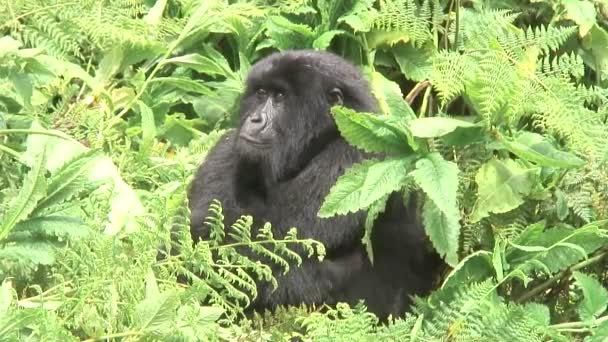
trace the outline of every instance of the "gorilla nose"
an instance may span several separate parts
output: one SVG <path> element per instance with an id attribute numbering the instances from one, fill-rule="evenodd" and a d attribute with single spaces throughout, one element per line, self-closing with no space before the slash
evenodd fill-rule
<path id="1" fill-rule="evenodd" d="M 253 113 L 249 116 L 249 121 L 250 123 L 262 126 L 264 126 L 266 122 L 267 114 L 262 111 L 258 111 Z"/>

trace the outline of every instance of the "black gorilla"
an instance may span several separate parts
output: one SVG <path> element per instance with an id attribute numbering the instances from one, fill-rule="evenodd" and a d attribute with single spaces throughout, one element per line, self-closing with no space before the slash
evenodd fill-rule
<path id="1" fill-rule="evenodd" d="M 271 222 L 275 236 L 282 236 L 292 227 L 298 227 L 298 236 L 321 241 L 328 251 L 324 262 L 305 258 L 301 267 L 293 268 L 285 275 L 276 274 L 280 286 L 273 292 L 268 284 L 259 284 L 259 294 L 252 304 L 253 309 L 271 309 L 279 305 L 334 303 L 341 301 L 353 304 L 363 298 L 369 310 L 381 317 L 403 313 L 408 307 L 410 295 L 426 293 L 432 287 L 437 261 L 436 255 L 427 251 L 426 240 L 419 224 L 409 219 L 400 194 L 393 194 L 383 215 L 377 220 L 373 235 L 374 265 L 370 263 L 361 241 L 365 217 L 364 212 L 325 219 L 318 218 L 317 213 L 330 188 L 341 174 L 354 163 L 362 161 L 366 155 L 348 144 L 340 135 L 330 113 L 331 106 L 340 104 L 358 111 L 377 112 L 377 105 L 368 85 L 357 68 L 336 55 L 312 51 L 292 51 L 269 56 L 254 65 L 248 77 L 240 105 L 240 128 L 226 134 L 209 153 L 194 180 L 189 193 L 192 214 L 191 233 L 195 241 L 209 237 L 203 222 L 213 199 L 221 200 L 227 226 L 244 214 L 251 214 L 257 223 Z"/>

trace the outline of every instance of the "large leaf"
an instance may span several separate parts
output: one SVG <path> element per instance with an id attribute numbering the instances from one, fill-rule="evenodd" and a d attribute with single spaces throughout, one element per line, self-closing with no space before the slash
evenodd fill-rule
<path id="1" fill-rule="evenodd" d="M 407 176 L 408 170 L 412 162 L 412 158 L 397 158 L 381 161 L 371 160 L 367 160 L 359 164 L 355 164 L 342 175 L 331 189 L 320 209 L 318 213 L 319 217 L 327 217 L 354 212 L 369 206 L 379 199 L 386 195 L 398 190 L 402 187 Z"/>
<path id="2" fill-rule="evenodd" d="M 475 125 L 469 122 L 448 117 L 427 117 L 423 118 L 419 118 L 409 121 L 411 131 L 414 136 L 424 138 L 440 137 L 450 133 L 459 128 L 464 128 L 475 127 Z"/>
<path id="3" fill-rule="evenodd" d="M 18 194 L 11 202 L 8 209 L 0 220 L 0 241 L 4 240 L 9 234 L 16 224 L 25 219 L 35 208 L 39 200 L 45 196 L 47 189 L 47 182 L 45 177 L 46 155 L 41 152 L 36 158 L 31 170 L 25 178 L 23 185 Z"/>
<path id="4" fill-rule="evenodd" d="M 109 181 L 113 186 L 113 196 L 110 203 L 111 207 L 105 233 L 114 234 L 122 230 L 131 231 L 137 230 L 139 226 L 136 221 L 136 217 L 145 211 L 137 195 L 129 185 L 124 182 L 117 167 L 109 157 L 101 156 L 91 165 L 88 181 L 92 183 Z M 82 153 L 89 151 L 89 149 L 63 133 L 55 130 L 48 130 L 49 135 L 37 134 L 30 134 L 27 138 L 27 150 L 22 156 L 23 162 L 30 166 L 33 162 L 33 156 L 42 151 L 42 146 L 45 146 L 44 151 L 47 159 L 46 168 L 53 174 L 66 163 Z M 32 128 L 43 130 L 40 125 L 34 122 Z"/>
<path id="5" fill-rule="evenodd" d="M 381 112 L 404 119 L 406 122 L 417 117 L 407 102 L 404 100 L 402 92 L 398 84 L 388 79 L 380 73 L 374 70 L 367 68 L 364 71 L 371 84 L 372 91 L 379 104 Z"/>
<path id="6" fill-rule="evenodd" d="M 522 131 L 517 135 L 515 139 L 504 136 L 500 140 L 509 151 L 521 158 L 532 162 L 542 166 L 565 168 L 570 168 L 579 167 L 585 165 L 585 161 L 570 153 L 558 150 L 541 135 L 536 133 Z"/>
<path id="7" fill-rule="evenodd" d="M 176 315 L 179 302 L 179 298 L 176 292 L 167 291 L 158 295 L 147 298 L 137 305 L 135 318 L 136 318 L 135 327 L 153 335 L 160 336 L 168 334 L 172 328 L 172 323 Z"/>
<path id="8" fill-rule="evenodd" d="M 220 75 L 225 76 L 231 74 L 232 71 L 228 62 L 221 53 L 211 47 L 203 46 L 205 55 L 198 54 L 196 53 L 179 56 L 165 60 L 161 63 L 166 64 L 174 64 L 189 68 L 201 73 L 209 75 Z"/>
<path id="9" fill-rule="evenodd" d="M 460 261 L 447 276 L 442 284 L 442 288 L 448 288 L 453 287 L 455 288 L 464 284 L 479 282 L 483 281 L 491 277 L 493 273 L 492 264 L 492 253 L 483 250 L 479 250 L 467 256 Z"/>
<path id="10" fill-rule="evenodd" d="M 395 118 L 387 115 L 379 115 L 375 114 L 359 113 L 347 108 L 339 107 L 334 107 L 332 110 L 334 117 L 342 136 L 351 144 L 368 152 L 380 152 L 395 155 L 402 155 L 411 151 L 408 144 L 407 132 L 402 129 L 395 124 Z"/>
<path id="11" fill-rule="evenodd" d="M 445 160 L 437 153 L 432 153 L 416 162 L 416 169 L 411 174 L 416 182 L 428 197 L 423 209 L 423 217 L 426 231 L 438 252 L 445 257 L 446 262 L 453 266 L 457 264 L 458 260 L 457 254 L 459 245 L 460 219 L 459 210 L 457 202 L 458 176 L 459 171 L 456 164 Z"/>
<path id="12" fill-rule="evenodd" d="M 536 183 L 539 171 L 537 168 L 524 169 L 521 165 L 511 159 L 504 160 L 492 159 L 482 166 L 475 177 L 478 188 L 478 197 L 470 217 L 472 222 L 477 222 L 493 213 L 504 213 L 516 208 L 524 202 L 525 196 L 531 192 Z"/>
<path id="13" fill-rule="evenodd" d="M 579 303 L 579 314 L 582 320 L 587 321 L 591 321 L 598 317 L 600 314 L 604 313 L 608 305 L 608 292 L 597 279 L 583 273 L 576 271 L 572 273 L 582 291 L 584 296 L 583 300 Z"/>
<path id="14" fill-rule="evenodd" d="M 514 242 L 510 242 L 506 255 L 507 261 L 511 266 L 515 267 L 529 263 L 532 269 L 540 268 L 550 273 L 554 273 L 565 269 L 580 261 L 608 242 L 599 226 L 603 223 L 595 222 L 576 229 L 563 227 L 556 227 L 544 230 L 544 224 L 540 222 L 529 226 L 522 232 Z"/>
<path id="15" fill-rule="evenodd" d="M 52 177 L 48 185 L 47 195 L 39 202 L 32 216 L 37 216 L 43 211 L 53 206 L 69 200 L 75 196 L 84 189 L 89 180 L 90 174 L 97 160 L 101 155 L 100 150 L 92 150 L 76 156 L 73 160 L 64 164 Z"/>

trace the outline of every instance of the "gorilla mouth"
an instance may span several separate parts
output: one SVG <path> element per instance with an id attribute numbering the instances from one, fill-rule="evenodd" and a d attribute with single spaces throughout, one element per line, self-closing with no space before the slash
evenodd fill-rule
<path id="1" fill-rule="evenodd" d="M 243 134 L 242 134 L 238 136 L 240 137 L 239 138 L 248 144 L 254 146 L 262 148 L 268 148 L 272 145 L 270 143 L 258 140 L 251 137 L 247 135 Z"/>

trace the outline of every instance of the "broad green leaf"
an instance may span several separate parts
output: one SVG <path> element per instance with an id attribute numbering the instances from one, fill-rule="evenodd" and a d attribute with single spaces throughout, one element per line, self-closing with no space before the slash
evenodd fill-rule
<path id="1" fill-rule="evenodd" d="M 359 148 L 369 152 L 381 152 L 393 155 L 402 155 L 407 153 L 411 150 L 408 145 L 407 133 L 396 126 L 390 116 L 364 113 L 359 113 L 347 108 L 341 107 L 334 107 L 332 110 L 337 125 L 342 136 L 351 144 Z"/>
<path id="2" fill-rule="evenodd" d="M 179 304 L 179 298 L 176 292 L 167 291 L 156 296 L 149 297 L 137 304 L 135 316 L 135 328 L 142 330 L 153 335 L 160 336 L 168 334 L 173 328 L 172 323 L 176 315 L 176 311 Z"/>
<path id="3" fill-rule="evenodd" d="M 335 36 L 346 33 L 342 30 L 332 30 L 325 32 L 320 36 L 314 40 L 312 46 L 314 49 L 325 50 L 331 43 L 331 42 Z"/>
<path id="4" fill-rule="evenodd" d="M 549 308 L 545 305 L 533 302 L 529 302 L 523 306 L 525 310 L 529 317 L 533 319 L 543 326 L 546 326 L 550 324 L 550 317 L 551 319 Z"/>
<path id="5" fill-rule="evenodd" d="M 457 165 L 453 162 L 447 161 L 438 153 L 431 153 L 416 162 L 416 169 L 410 173 L 420 187 L 441 211 L 451 216 L 459 216 L 459 211 L 457 203 L 458 177 L 459 170 Z"/>
<path id="6" fill-rule="evenodd" d="M 591 330 L 592 335 L 591 336 L 587 336 L 584 340 L 584 342 L 606 342 L 608 339 L 608 320 L 604 320 L 599 326 Z"/>
<path id="7" fill-rule="evenodd" d="M 528 227 L 514 242 L 510 243 L 507 253 L 507 260 L 511 266 L 522 265 L 528 263 L 533 268 L 538 268 L 551 274 L 563 270 L 588 256 L 606 243 L 607 239 L 599 228 L 598 223 L 593 223 L 577 229 L 561 227 L 556 227 L 544 230 L 542 224 L 535 224 Z M 534 264 L 529 262 L 534 260 Z"/>
<path id="8" fill-rule="evenodd" d="M 20 222 L 14 228 L 13 233 L 17 234 L 21 232 L 34 236 L 54 239 L 57 238 L 64 240 L 71 238 L 74 239 L 90 237 L 93 232 L 78 215 L 77 209 L 70 212 L 57 214 L 56 212 L 45 216 L 30 218 Z"/>
<path id="9" fill-rule="evenodd" d="M 458 262 L 458 257 L 457 253 L 459 244 L 459 234 L 460 228 L 459 217 L 453 213 L 447 214 L 440 210 L 431 199 L 427 199 L 423 208 L 423 220 L 426 232 L 437 251 L 450 266 L 455 266 Z"/>
<path id="10" fill-rule="evenodd" d="M 14 39 L 10 36 L 8 35 L 4 35 L 6 36 L 0 37 L 0 60 L 1 60 L 10 54 L 14 54 L 18 52 L 19 49 L 22 45 L 22 43 Z"/>
<path id="11" fill-rule="evenodd" d="M 26 241 L 20 241 L 19 244 L 7 244 L 0 248 L 0 259 L 14 261 L 25 264 L 42 265 L 51 265 L 55 263 L 55 254 L 57 247 L 51 242 L 45 242 L 30 240 L 34 242 Z"/>
<path id="12" fill-rule="evenodd" d="M 580 302 L 578 310 L 580 316 L 583 321 L 592 321 L 600 315 L 605 312 L 608 305 L 608 290 L 606 290 L 598 280 L 586 274 L 576 271 L 572 273 L 576 280 L 577 284 L 581 289 L 584 297 L 582 301 Z"/>
<path id="13" fill-rule="evenodd" d="M 9 79 L 12 84 L 13 88 L 18 96 L 18 100 L 21 100 L 22 105 L 28 109 L 32 108 L 32 104 L 31 102 L 34 90 L 32 81 L 29 75 L 22 73 L 14 74 L 9 75 Z"/>
<path id="14" fill-rule="evenodd" d="M 428 199 L 423 208 L 423 216 L 425 223 L 425 229 L 437 251 L 442 255 L 449 264 L 453 266 L 458 262 L 457 252 L 459 243 L 460 225 L 459 221 L 460 217 L 457 201 L 458 177 L 459 170 L 456 164 L 445 160 L 437 153 L 433 153 L 417 161 L 415 170 L 410 173 L 415 181 L 426 194 Z"/>
<path id="15" fill-rule="evenodd" d="M 413 135 L 417 137 L 426 138 L 441 137 L 452 132 L 458 128 L 466 128 L 475 127 L 475 125 L 469 122 L 448 117 L 426 117 L 424 118 L 419 118 L 409 121 L 410 128 Z"/>
<path id="16" fill-rule="evenodd" d="M 371 160 L 367 160 L 359 164 L 355 164 L 342 175 L 331 189 L 329 194 L 325 199 L 318 213 L 319 217 L 327 217 L 355 212 L 368 207 L 376 201 L 386 195 L 398 190 L 402 187 L 407 175 L 408 169 L 412 162 L 412 158 L 403 158 L 399 159 L 392 159 L 381 161 Z"/>
<path id="17" fill-rule="evenodd" d="M 149 269 L 145 277 L 145 298 L 158 298 L 160 295 L 160 293 L 155 275 L 151 268 Z"/>
<path id="18" fill-rule="evenodd" d="M 389 48 L 398 43 L 405 43 L 409 42 L 411 38 L 408 31 L 400 30 L 392 30 L 388 31 L 374 30 L 365 35 L 369 47 L 373 49 L 378 48 L 385 47 L 389 47 Z"/>
<path id="19" fill-rule="evenodd" d="M 565 9 L 565 13 L 564 17 L 573 21 L 578 25 L 579 29 L 579 33 L 580 37 L 584 37 L 588 33 L 591 28 L 596 22 L 596 13 L 595 8 L 593 2 L 589 1 L 571 0 L 562 0 L 561 2 Z"/>
<path id="20" fill-rule="evenodd" d="M 385 211 L 386 205 L 386 201 L 388 200 L 389 194 L 387 194 L 373 203 L 368 209 L 365 222 L 364 228 L 365 232 L 363 237 L 361 241 L 365 246 L 367 254 L 369 259 L 372 264 L 374 263 L 374 254 L 372 242 L 372 234 L 375 222 L 379 215 Z"/>
<path id="21" fill-rule="evenodd" d="M 207 96 L 213 96 L 213 91 L 199 81 L 188 78 L 182 77 L 157 77 L 153 79 L 152 78 L 151 83 L 160 83 L 164 86 L 175 87 L 184 91 L 202 95 Z"/>
<path id="22" fill-rule="evenodd" d="M 95 164 L 101 156 L 100 150 L 90 150 L 90 151 L 77 155 L 74 159 L 64 164 L 50 180 L 48 186 L 47 195 L 39 201 L 36 210 L 32 212 L 32 216 L 37 216 L 43 211 L 54 205 L 56 205 L 71 199 L 84 189 L 89 181 L 92 170 Z"/>
<path id="23" fill-rule="evenodd" d="M 161 23 L 163 14 L 167 4 L 167 0 L 157 0 L 155 4 L 149 9 L 148 13 L 144 16 L 143 20 L 149 25 L 155 27 Z"/>
<path id="24" fill-rule="evenodd" d="M 139 113 L 141 117 L 142 141 L 140 147 L 140 152 L 146 153 L 153 147 L 156 134 L 156 127 L 154 115 L 153 111 L 142 101 L 137 101 L 137 106 Z"/>
<path id="25" fill-rule="evenodd" d="M 131 187 L 124 182 L 117 167 L 110 158 L 104 156 L 97 159 L 91 169 L 88 181 L 92 183 L 108 181 L 113 187 L 114 192 L 110 203 L 111 208 L 105 230 L 106 234 L 115 234 L 124 229 L 129 232 L 140 228 L 135 218 L 144 212 L 143 206 L 137 195 Z M 56 135 L 30 134 L 27 138 L 27 150 L 22 156 L 22 161 L 27 165 L 33 165 L 37 153 L 45 153 L 47 161 L 46 168 L 53 174 L 67 162 L 89 149 L 60 131 L 54 130 L 46 130 Z M 37 122 L 33 122 L 31 128 L 35 129 L 44 130 Z M 43 152 L 41 146 L 46 146 Z"/>
<path id="26" fill-rule="evenodd" d="M 486 163 L 480 168 L 475 177 L 478 188 L 478 197 L 470 217 L 472 222 L 477 222 L 493 213 L 504 213 L 516 208 L 524 202 L 525 196 L 529 194 L 536 184 L 538 178 L 539 168 L 524 169 L 520 164 L 511 159 L 502 160 L 496 159 L 492 159 Z"/>
<path id="27" fill-rule="evenodd" d="M 442 288 L 448 288 L 452 287 L 456 288 L 464 284 L 480 282 L 491 277 L 493 273 L 492 258 L 492 253 L 483 250 L 479 250 L 472 253 L 461 260 L 458 264 L 454 266 L 452 270 L 445 279 L 441 287 Z"/>
<path id="28" fill-rule="evenodd" d="M 206 47 L 205 50 L 206 55 L 195 53 L 171 58 L 163 61 L 162 64 L 174 64 L 189 68 L 201 73 L 209 75 L 216 75 L 225 76 L 231 74 L 232 72 L 228 63 L 222 55 L 214 49 Z"/>
<path id="29" fill-rule="evenodd" d="M 400 44 L 391 49 L 402 73 L 409 79 L 418 82 L 431 78 L 432 66 L 432 57 L 436 54 L 436 49 L 432 43 L 425 43 L 422 48 L 416 48 L 410 44 Z"/>
<path id="30" fill-rule="evenodd" d="M 417 117 L 407 102 L 404 100 L 402 92 L 398 84 L 388 79 L 383 75 L 377 71 L 367 68 L 363 70 L 369 80 L 372 90 L 372 91 L 377 100 L 382 113 L 389 114 L 403 119 L 402 124 Z"/>
<path id="31" fill-rule="evenodd" d="M 45 177 L 46 169 L 46 157 L 45 153 L 40 153 L 36 158 L 32 167 L 25 178 L 22 186 L 16 198 L 11 201 L 8 208 L 4 214 L 0 219 L 0 241 L 4 240 L 10 233 L 17 223 L 27 218 L 30 213 L 34 210 L 39 200 L 45 196 L 47 189 L 47 181 Z"/>
<path id="32" fill-rule="evenodd" d="M 563 168 L 570 168 L 579 167 L 585 165 L 585 161 L 570 153 L 558 150 L 541 135 L 536 133 L 521 131 L 515 139 L 503 135 L 500 140 L 509 151 L 521 158 L 539 165 L 544 166 Z"/>
<path id="33" fill-rule="evenodd" d="M 555 203 L 556 209 L 556 214 L 558 219 L 562 221 L 565 220 L 569 213 L 569 210 L 567 197 L 565 193 L 559 189 L 556 189 L 554 193 L 556 199 Z"/>
<path id="34" fill-rule="evenodd" d="M 104 55 L 96 72 L 95 81 L 99 83 L 104 83 L 109 81 L 120 69 L 122 64 L 123 58 L 123 47 L 119 46 L 114 46 L 107 50 Z"/>

